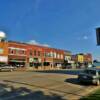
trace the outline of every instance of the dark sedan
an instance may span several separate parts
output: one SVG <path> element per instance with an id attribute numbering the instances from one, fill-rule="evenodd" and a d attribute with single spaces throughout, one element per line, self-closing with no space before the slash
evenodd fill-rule
<path id="1" fill-rule="evenodd" d="M 100 84 L 100 69 L 93 68 L 90 68 L 86 69 L 81 73 L 78 75 L 78 78 L 79 82 L 85 82 L 92 83 L 98 85 Z"/>

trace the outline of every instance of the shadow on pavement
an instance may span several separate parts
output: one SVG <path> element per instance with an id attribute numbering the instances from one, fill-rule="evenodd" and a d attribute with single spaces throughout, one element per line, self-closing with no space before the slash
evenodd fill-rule
<path id="1" fill-rule="evenodd" d="M 80 83 L 77 78 L 69 78 L 64 81 L 72 84 L 73 84 L 85 86 L 89 86 L 91 84 L 89 83 Z"/>
<path id="2" fill-rule="evenodd" d="M 44 94 L 44 92 L 42 91 L 33 91 L 29 89 L 25 88 L 27 87 L 22 87 L 16 88 L 12 86 L 8 86 L 10 85 L 0 83 L 0 100 L 66 100 L 64 99 L 63 98 L 63 97 L 57 94 L 52 93 L 49 95 Z"/>
<path id="3" fill-rule="evenodd" d="M 80 70 L 51 70 L 39 71 L 33 71 L 35 72 L 46 73 L 50 73 L 63 74 L 76 75 L 78 75 L 81 71 L 82 73 L 82 69 Z"/>

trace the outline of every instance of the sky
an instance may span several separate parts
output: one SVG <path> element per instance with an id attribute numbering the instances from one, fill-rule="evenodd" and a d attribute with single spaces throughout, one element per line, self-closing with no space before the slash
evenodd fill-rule
<path id="1" fill-rule="evenodd" d="M 96 38 L 96 34 L 95 29 L 100 26 L 100 0 L 0 0 L 0 31 L 4 31 L 7 35 L 8 40 L 11 40 L 25 42 L 30 42 L 38 44 L 41 44 L 52 47 L 66 50 L 70 50 L 73 54 L 78 53 L 92 53 L 95 60 L 96 59 L 100 59 L 100 48 L 98 45 L 97 47 Z"/>

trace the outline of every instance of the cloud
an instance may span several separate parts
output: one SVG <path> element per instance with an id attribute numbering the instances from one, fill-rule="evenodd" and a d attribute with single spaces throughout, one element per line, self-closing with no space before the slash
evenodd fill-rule
<path id="1" fill-rule="evenodd" d="M 34 40 L 31 40 L 27 43 L 32 44 L 39 45 L 39 43 L 38 42 Z"/>
<path id="2" fill-rule="evenodd" d="M 38 42 L 35 40 L 30 40 L 30 41 L 26 43 L 31 44 L 42 46 L 49 47 L 51 46 L 47 44 L 42 44 Z"/>
<path id="3" fill-rule="evenodd" d="M 0 38 L 5 38 L 6 37 L 6 33 L 2 31 L 0 31 Z"/>
<path id="4" fill-rule="evenodd" d="M 41 46 L 50 47 L 50 45 L 46 44 L 44 44 Z"/>
<path id="5" fill-rule="evenodd" d="M 86 40 L 88 39 L 88 36 L 83 36 L 83 39 Z"/>
<path id="6" fill-rule="evenodd" d="M 88 40 L 89 38 L 89 37 L 85 35 L 86 36 L 80 37 L 78 37 L 77 40 Z"/>

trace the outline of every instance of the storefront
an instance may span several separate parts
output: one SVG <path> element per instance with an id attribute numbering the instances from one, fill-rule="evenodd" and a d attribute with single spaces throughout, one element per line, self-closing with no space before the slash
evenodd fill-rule
<path id="1" fill-rule="evenodd" d="M 42 65 L 41 58 L 32 58 L 32 56 L 29 60 L 29 63 L 30 67 L 34 67 L 37 68 Z"/>
<path id="2" fill-rule="evenodd" d="M 0 56 L 0 64 L 7 64 L 8 62 L 8 56 Z"/>
<path id="3" fill-rule="evenodd" d="M 9 55 L 8 58 L 9 56 L 8 63 L 9 64 L 13 66 L 20 67 L 25 67 L 26 61 L 26 57 L 25 56 L 21 56 Z"/>
<path id="4" fill-rule="evenodd" d="M 25 63 L 26 63 L 25 59 L 10 59 L 9 62 L 10 65 L 18 67 L 25 67 Z"/>

